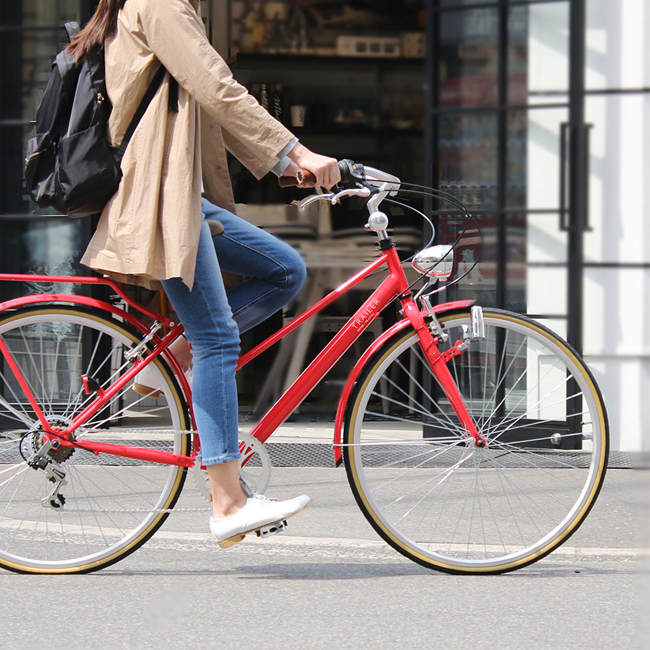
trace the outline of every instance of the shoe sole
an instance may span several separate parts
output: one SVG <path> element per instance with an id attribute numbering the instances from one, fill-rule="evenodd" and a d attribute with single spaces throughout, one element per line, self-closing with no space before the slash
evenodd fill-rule
<path id="1" fill-rule="evenodd" d="M 157 398 L 162 395 L 162 391 L 158 389 L 154 389 L 146 386 L 134 383 L 132 386 L 132 389 L 139 394 L 148 397 Z"/>
<path id="2" fill-rule="evenodd" d="M 243 541 L 246 535 L 257 531 L 268 526 L 280 523 L 299 514 L 307 508 L 311 503 L 311 499 L 304 507 L 292 514 L 275 521 L 270 522 L 238 534 L 230 538 L 218 542 L 218 545 L 223 549 L 229 548 Z"/>

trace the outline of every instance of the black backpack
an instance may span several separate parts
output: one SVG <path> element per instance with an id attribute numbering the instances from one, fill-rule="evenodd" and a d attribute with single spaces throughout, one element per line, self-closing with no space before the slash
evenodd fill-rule
<path id="1" fill-rule="evenodd" d="M 75 218 L 88 216 L 101 212 L 108 201 L 117 190 L 122 176 L 120 162 L 130 139 L 162 81 L 166 71 L 162 65 L 156 74 L 138 108 L 119 147 L 112 147 L 105 136 L 108 119 L 112 108 L 106 91 L 103 52 L 93 53 L 78 66 L 70 54 L 64 50 L 56 56 L 51 75 L 36 112 L 36 137 L 28 140 L 25 164 L 25 187 L 28 195 L 41 208 L 52 207 L 63 214 Z M 79 30 L 78 23 L 67 23 L 65 27 L 70 40 Z M 170 94 L 178 90 L 176 85 Z"/>

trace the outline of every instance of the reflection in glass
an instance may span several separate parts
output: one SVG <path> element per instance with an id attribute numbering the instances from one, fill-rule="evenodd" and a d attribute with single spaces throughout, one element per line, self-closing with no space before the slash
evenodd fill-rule
<path id="1" fill-rule="evenodd" d="M 527 243 L 528 235 L 526 215 L 522 213 L 499 216 L 495 213 L 474 214 L 479 230 L 472 223 L 466 230 L 456 251 L 454 277 L 462 277 L 459 283 L 449 288 L 443 295 L 443 300 L 476 299 L 481 306 L 501 307 L 523 313 L 527 311 L 528 272 L 527 265 Z M 441 216 L 438 228 L 439 242 L 445 244 L 453 244 L 462 232 L 466 221 L 458 216 Z M 498 305 L 497 288 L 499 272 L 499 254 L 498 237 L 499 219 L 506 219 L 505 248 L 505 256 L 503 262 L 505 266 L 505 305 Z M 473 266 L 478 258 L 479 264 Z"/>
<path id="2" fill-rule="evenodd" d="M 53 27 L 61 25 L 67 21 L 79 21 L 82 8 L 82 0 L 22 0 L 23 11 L 22 16 L 24 27 Z"/>
<path id="3" fill-rule="evenodd" d="M 506 185 L 505 202 L 507 208 L 525 208 L 527 200 L 527 137 L 528 111 L 512 111 L 507 114 L 506 153 Z"/>
<path id="4" fill-rule="evenodd" d="M 54 57 L 68 42 L 62 26 L 67 21 L 78 21 L 95 5 L 91 0 L 24 0 L 11 11 L 3 11 L 3 25 L 21 28 L 3 33 L 0 51 L 0 65 L 3 72 L 0 76 L 0 157 L 2 193 L 0 197 L 0 213 L 7 214 L 40 211 L 23 196 L 22 182 L 24 153 L 26 141 L 35 134 L 29 123 L 34 118 L 37 105 L 49 78 Z"/>
<path id="5" fill-rule="evenodd" d="M 481 0 L 439 0 L 440 7 L 457 7 L 468 6 L 478 4 L 486 4 L 491 1 L 495 3 L 499 1 L 497 0 Z"/>
<path id="6" fill-rule="evenodd" d="M 528 310 L 527 289 L 528 276 L 527 261 L 527 248 L 528 232 L 526 215 L 521 213 L 507 214 L 506 223 L 506 273 L 505 304 L 503 308 L 525 314 Z"/>
<path id="7" fill-rule="evenodd" d="M 461 114 L 439 116 L 440 134 L 439 149 L 440 189 L 451 193 L 465 203 L 472 210 L 487 210 L 496 208 L 497 156 L 497 120 L 494 114 Z"/>
<path id="8" fill-rule="evenodd" d="M 524 105 L 528 102 L 529 62 L 529 30 L 528 26 L 529 10 L 528 6 L 516 6 L 509 9 L 508 18 L 507 78 L 507 102 L 512 105 Z"/>
<path id="9" fill-rule="evenodd" d="M 498 101 L 497 73 L 498 69 L 498 11 L 487 7 L 462 11 L 444 13 L 440 15 L 440 76 L 439 101 L 442 106 L 495 105 Z"/>
<path id="10" fill-rule="evenodd" d="M 441 295 L 441 301 L 449 300 L 476 299 L 481 306 L 497 306 L 497 215 L 493 213 L 479 214 L 473 213 L 479 228 L 470 223 L 455 251 L 455 266 L 452 278 L 463 278 L 458 282 Z M 454 244 L 462 233 L 467 221 L 459 216 L 441 216 L 438 227 L 438 241 L 442 244 Z M 479 264 L 472 268 L 477 259 Z"/>

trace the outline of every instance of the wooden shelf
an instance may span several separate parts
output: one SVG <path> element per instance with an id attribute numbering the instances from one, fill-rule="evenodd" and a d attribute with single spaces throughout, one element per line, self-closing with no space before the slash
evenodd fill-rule
<path id="1" fill-rule="evenodd" d="M 228 65 L 236 67 L 240 64 L 250 63 L 276 65 L 284 63 L 299 64 L 305 64 L 324 63 L 338 65 L 395 66 L 424 67 L 425 58 L 383 57 L 367 57 L 325 56 L 310 54 L 266 53 L 240 53 L 226 60 Z"/>
<path id="2" fill-rule="evenodd" d="M 423 129 L 411 128 L 407 129 L 387 128 L 373 128 L 362 124 L 357 125 L 332 125 L 328 127 L 297 127 L 293 126 L 289 127 L 297 137 L 304 136 L 353 136 L 389 136 L 393 137 L 400 136 L 421 136 L 425 133 Z"/>

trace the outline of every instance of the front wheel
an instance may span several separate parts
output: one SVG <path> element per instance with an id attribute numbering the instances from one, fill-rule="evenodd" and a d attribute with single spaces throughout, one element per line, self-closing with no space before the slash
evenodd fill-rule
<path id="1" fill-rule="evenodd" d="M 412 328 L 395 334 L 367 363 L 348 402 L 344 438 L 344 456 L 348 478 L 358 504 L 376 531 L 396 550 L 424 566 L 452 573 L 498 573 L 514 570 L 542 558 L 568 539 L 584 520 L 597 497 L 605 475 L 608 453 L 608 424 L 602 397 L 591 373 L 575 351 L 551 331 L 526 317 L 503 311 L 485 309 L 486 340 L 472 342 L 468 350 L 447 363 L 480 435 L 488 444 L 480 449 L 467 434 L 436 381 Z M 438 347 L 442 352 L 463 338 L 463 325 L 470 325 L 470 313 L 443 314 L 439 319 L 450 338 Z"/>

